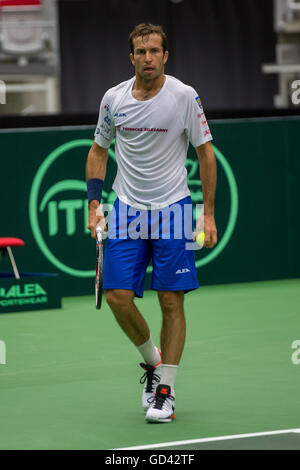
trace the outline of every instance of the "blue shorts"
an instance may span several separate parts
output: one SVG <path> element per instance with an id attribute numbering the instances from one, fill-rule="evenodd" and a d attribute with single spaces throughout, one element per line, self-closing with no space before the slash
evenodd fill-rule
<path id="1" fill-rule="evenodd" d="M 192 200 L 189 196 L 161 210 L 141 210 L 133 208 L 124 203 L 117 198 L 114 204 L 114 208 L 111 213 L 108 232 L 108 237 L 106 241 L 104 258 L 103 289 L 123 289 L 134 290 L 136 297 L 143 297 L 145 276 L 148 265 L 152 258 L 152 274 L 151 289 L 165 291 L 177 291 L 182 290 L 186 293 L 199 287 L 195 262 L 195 250 L 186 248 L 193 245 L 193 223 Z"/>

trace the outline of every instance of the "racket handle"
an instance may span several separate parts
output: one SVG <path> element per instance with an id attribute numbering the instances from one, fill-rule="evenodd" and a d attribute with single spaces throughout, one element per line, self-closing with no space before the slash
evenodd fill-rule
<path id="1" fill-rule="evenodd" d="M 102 241 L 102 229 L 100 223 L 98 223 L 96 227 L 96 237 L 98 242 L 101 243 Z"/>

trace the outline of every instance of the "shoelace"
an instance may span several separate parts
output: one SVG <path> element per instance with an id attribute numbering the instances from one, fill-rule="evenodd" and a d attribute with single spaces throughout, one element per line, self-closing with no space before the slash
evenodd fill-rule
<path id="1" fill-rule="evenodd" d="M 143 384 L 147 381 L 146 388 L 146 392 L 150 393 L 153 392 L 153 382 L 155 382 L 159 383 L 160 381 L 160 377 L 156 374 L 155 373 L 155 368 L 152 366 L 148 364 L 140 363 L 141 367 L 145 368 L 145 372 L 143 375 L 140 380 L 140 383 Z"/>
<path id="2" fill-rule="evenodd" d="M 158 394 L 160 395 L 155 395 L 155 397 L 148 399 L 148 401 L 151 405 L 154 401 L 155 402 L 153 408 L 158 409 L 162 409 L 165 404 L 166 404 L 166 400 L 169 399 L 174 401 L 174 397 L 170 395 L 164 395 Z"/>

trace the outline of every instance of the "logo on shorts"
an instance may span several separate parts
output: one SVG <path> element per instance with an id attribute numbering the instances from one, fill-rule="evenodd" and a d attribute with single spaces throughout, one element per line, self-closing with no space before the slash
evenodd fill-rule
<path id="1" fill-rule="evenodd" d="M 176 272 L 176 274 L 183 274 L 191 271 L 187 268 L 182 268 L 184 269 L 178 269 Z"/>

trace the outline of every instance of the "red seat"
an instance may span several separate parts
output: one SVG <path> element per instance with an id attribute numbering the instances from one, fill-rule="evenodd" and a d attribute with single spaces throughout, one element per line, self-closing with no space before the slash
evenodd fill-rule
<path id="1" fill-rule="evenodd" d="M 0 248 L 5 255 L 6 251 L 9 255 L 15 276 L 18 280 L 20 277 L 13 254 L 11 248 L 12 247 L 19 246 L 23 246 L 25 245 L 24 241 L 18 238 L 6 237 L 0 237 Z"/>
<path id="2" fill-rule="evenodd" d="M 23 240 L 17 238 L 3 237 L 1 238 L 0 236 L 0 248 L 5 248 L 9 246 L 9 247 L 18 246 L 24 246 L 25 244 Z"/>
<path id="3" fill-rule="evenodd" d="M 40 0 L 0 0 L 0 7 L 6 7 L 10 8 L 21 7 L 34 7 L 42 5 Z"/>

